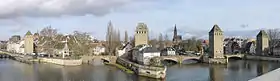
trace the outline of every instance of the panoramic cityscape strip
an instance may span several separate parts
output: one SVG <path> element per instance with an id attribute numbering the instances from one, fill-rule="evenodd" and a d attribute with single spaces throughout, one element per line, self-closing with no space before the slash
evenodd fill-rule
<path id="1" fill-rule="evenodd" d="M 107 29 L 106 40 L 104 41 L 92 38 L 92 36 L 85 32 L 75 31 L 71 34 L 61 34 L 55 29 L 49 26 L 33 34 L 29 31 L 22 37 L 19 35 L 14 35 L 7 41 L 1 41 L 1 58 L 9 58 L 21 62 L 29 64 L 42 63 L 49 63 L 68 67 L 71 66 L 80 66 L 83 64 L 96 64 L 100 63 L 114 66 L 126 73 L 151 78 L 158 80 L 164 80 L 167 75 L 167 70 L 171 65 L 178 64 L 197 64 L 195 63 L 203 64 L 226 65 L 237 59 L 255 60 L 274 61 L 280 61 L 278 57 L 280 49 L 279 47 L 280 43 L 274 38 L 277 32 L 272 30 L 268 30 L 269 34 L 267 34 L 265 30 L 260 30 L 255 39 L 241 38 L 224 38 L 224 32 L 216 23 L 209 32 L 209 39 L 207 40 L 193 38 L 185 40 L 183 40 L 181 35 L 178 35 L 176 25 L 174 26 L 173 35 L 173 39 L 169 40 L 167 36 L 163 37 L 161 33 L 158 39 L 153 40 L 149 39 L 149 29 L 145 23 L 139 23 L 137 24 L 134 36 L 129 38 L 126 31 L 123 40 L 121 38 L 120 32 L 115 30 L 110 20 Z M 214 72 L 210 71 L 211 76 L 211 81 L 223 81 L 221 73 Z M 260 74 L 260 75 L 267 72 L 267 71 Z"/>
<path id="2" fill-rule="evenodd" d="M 2 0 L 0 3 L 0 75 L 0 81 L 280 81 L 279 75 L 280 73 L 280 10 L 280 0 Z"/>

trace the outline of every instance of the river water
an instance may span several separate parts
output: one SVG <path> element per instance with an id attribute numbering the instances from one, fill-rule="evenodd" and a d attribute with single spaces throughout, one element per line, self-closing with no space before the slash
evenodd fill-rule
<path id="1" fill-rule="evenodd" d="M 70 67 L 66 67 L 52 64 L 43 63 L 29 64 L 21 63 L 16 61 L 5 59 L 0 59 L 0 81 L 246 81 L 253 78 L 270 71 L 280 67 L 280 63 L 273 62 L 259 61 L 234 60 L 230 60 L 229 64 L 225 65 L 220 65 L 198 64 L 176 65 L 168 66 L 166 79 L 158 80 L 153 79 L 144 77 L 140 77 L 132 74 L 127 74 L 120 70 L 112 66 L 100 65 L 86 65 Z"/>

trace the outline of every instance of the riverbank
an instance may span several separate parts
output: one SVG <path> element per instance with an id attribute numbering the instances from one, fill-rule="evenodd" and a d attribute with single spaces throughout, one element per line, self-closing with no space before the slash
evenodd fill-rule
<path id="1" fill-rule="evenodd" d="M 20 62 L 30 64 L 34 61 L 31 60 L 35 59 L 33 57 L 28 55 L 14 54 L 5 52 L 1 52 L 0 54 L 1 58 L 6 58 L 14 60 Z"/>
<path id="2" fill-rule="evenodd" d="M 48 58 L 39 58 L 39 62 L 53 63 L 54 64 L 66 66 L 75 66 L 82 65 L 82 60 L 80 59 L 62 59 Z"/>
<path id="3" fill-rule="evenodd" d="M 263 56 L 257 56 L 247 55 L 246 54 L 245 59 L 250 60 L 256 60 L 267 61 L 271 61 L 280 62 L 280 58 L 273 57 Z"/>
<path id="4" fill-rule="evenodd" d="M 129 74 L 134 74 L 134 72 L 133 71 L 122 66 L 118 64 L 114 63 L 104 63 L 104 64 L 116 67 L 125 72 Z"/>
<path id="5" fill-rule="evenodd" d="M 161 79 L 165 78 L 166 74 L 166 72 L 167 68 L 165 67 L 156 67 L 148 66 L 140 65 L 136 63 L 131 62 L 125 59 L 118 57 L 117 60 L 117 64 L 118 64 L 126 68 L 131 70 L 136 74 L 142 76 L 153 78 Z"/>

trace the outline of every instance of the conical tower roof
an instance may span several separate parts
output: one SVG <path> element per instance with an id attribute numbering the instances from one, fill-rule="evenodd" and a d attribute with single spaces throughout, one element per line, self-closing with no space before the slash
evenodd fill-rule
<path id="1" fill-rule="evenodd" d="M 260 31 L 257 36 L 258 37 L 268 37 L 268 35 L 264 30 L 260 30 Z"/>
<path id="2" fill-rule="evenodd" d="M 222 30 L 220 28 L 217 24 L 215 24 L 212 29 L 211 29 L 209 33 L 218 32 L 222 32 Z"/>
<path id="3" fill-rule="evenodd" d="M 33 34 L 29 31 L 24 35 L 31 35 Z"/>

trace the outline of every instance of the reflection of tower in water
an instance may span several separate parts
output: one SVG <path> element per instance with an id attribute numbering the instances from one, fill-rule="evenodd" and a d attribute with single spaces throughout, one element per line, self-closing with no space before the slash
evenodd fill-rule
<path id="1" fill-rule="evenodd" d="M 218 66 L 211 66 L 209 69 L 209 74 L 210 78 L 209 76 L 210 80 L 211 81 L 224 81 L 224 77 L 223 72 L 224 74 L 223 70 L 224 71 L 222 66 L 216 65 Z"/>
<path id="2" fill-rule="evenodd" d="M 259 76 L 263 74 L 268 72 L 269 71 L 268 64 L 264 62 L 261 62 L 257 64 L 257 76 Z"/>

